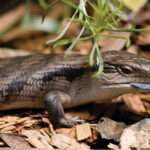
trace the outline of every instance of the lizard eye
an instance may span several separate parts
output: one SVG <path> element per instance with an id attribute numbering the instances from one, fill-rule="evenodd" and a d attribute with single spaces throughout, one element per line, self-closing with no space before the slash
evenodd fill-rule
<path id="1" fill-rule="evenodd" d="M 133 73 L 133 71 L 131 67 L 127 66 L 122 66 L 118 68 L 118 70 L 120 73 L 127 74 L 128 75 Z"/>

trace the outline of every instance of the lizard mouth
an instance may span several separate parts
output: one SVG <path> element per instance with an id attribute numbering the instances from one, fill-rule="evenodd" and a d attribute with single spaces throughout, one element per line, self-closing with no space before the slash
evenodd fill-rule
<path id="1" fill-rule="evenodd" d="M 130 85 L 135 88 L 139 89 L 140 90 L 150 90 L 150 83 L 131 83 Z"/>

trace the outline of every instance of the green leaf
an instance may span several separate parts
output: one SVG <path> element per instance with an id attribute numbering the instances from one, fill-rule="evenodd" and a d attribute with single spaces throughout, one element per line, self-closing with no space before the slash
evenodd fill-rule
<path id="1" fill-rule="evenodd" d="M 72 43 L 73 40 L 69 38 L 65 38 L 61 39 L 55 42 L 53 45 L 54 48 L 61 46 L 62 46 Z"/>
<path id="2" fill-rule="evenodd" d="M 74 3 L 70 1 L 72 0 L 62 0 L 63 3 L 68 4 L 66 5 L 73 7 L 71 8 L 77 9 L 79 7 Z"/>
<path id="3" fill-rule="evenodd" d="M 45 1 L 47 0 L 38 0 L 39 3 L 41 7 L 45 10 L 49 7 L 49 4 Z"/>

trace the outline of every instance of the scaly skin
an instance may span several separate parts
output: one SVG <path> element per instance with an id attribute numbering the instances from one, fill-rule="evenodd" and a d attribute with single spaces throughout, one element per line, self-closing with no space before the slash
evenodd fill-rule
<path id="1" fill-rule="evenodd" d="M 62 126 L 69 127 L 78 122 L 74 120 L 67 119 L 64 115 L 63 107 L 67 108 L 85 104 L 93 102 L 98 103 L 104 103 L 110 99 L 110 103 L 112 98 L 119 96 L 122 94 L 135 92 L 139 91 L 140 92 L 150 91 L 150 60 L 125 52 L 119 52 L 113 51 L 109 52 L 103 53 L 104 61 L 104 72 L 100 76 L 94 77 L 93 74 L 97 68 L 96 66 L 92 67 L 88 66 L 87 56 L 75 55 L 65 59 L 63 55 L 37 55 L 14 58 L 0 60 L 0 110 L 16 109 L 25 108 L 42 108 L 45 106 L 49 114 L 49 118 L 55 126 Z"/>

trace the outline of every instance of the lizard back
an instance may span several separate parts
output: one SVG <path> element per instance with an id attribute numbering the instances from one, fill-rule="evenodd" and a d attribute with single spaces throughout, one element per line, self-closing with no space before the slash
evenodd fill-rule
<path id="1" fill-rule="evenodd" d="M 16 105 L 24 107 L 33 107 L 31 103 L 32 101 L 34 106 L 35 107 L 41 105 L 42 108 L 43 106 L 41 101 L 40 101 L 45 94 L 46 93 L 51 91 L 52 90 L 59 90 L 63 91 L 63 90 L 67 91 L 69 90 L 70 82 L 75 78 L 81 75 L 86 71 L 89 70 L 88 64 L 85 56 L 72 56 L 66 59 L 65 59 L 63 55 L 42 55 L 38 54 L 40 55 L 34 55 L 14 58 L 6 59 L 1 59 L 0 62 L 0 105 L 6 105 L 6 106 L 11 108 L 12 110 L 11 102 L 14 106 L 16 109 Z M 0 107 L 5 109 L 5 107 L 4 106 Z M 36 103 L 38 101 L 40 104 Z M 20 105 L 18 104 L 21 103 Z"/>

